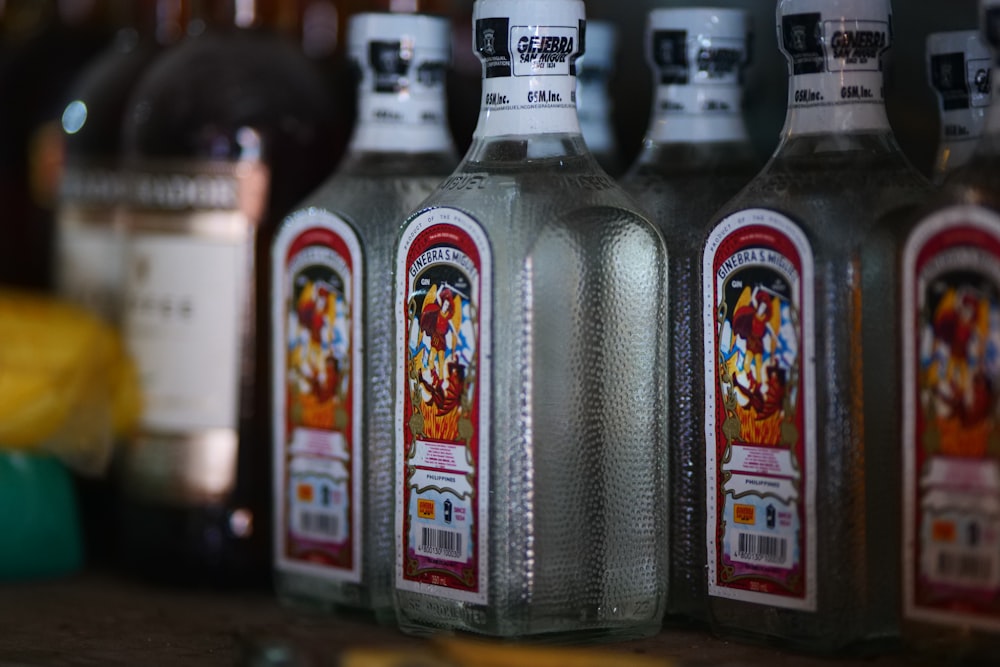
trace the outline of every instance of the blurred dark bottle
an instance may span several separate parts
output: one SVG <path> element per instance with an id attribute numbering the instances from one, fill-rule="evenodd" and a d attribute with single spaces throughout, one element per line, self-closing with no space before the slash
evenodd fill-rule
<path id="1" fill-rule="evenodd" d="M 65 160 L 56 211 L 56 230 L 53 272 L 57 293 L 117 324 L 120 318 L 121 292 L 124 286 L 120 227 L 115 224 L 115 211 L 122 201 L 125 190 L 120 168 L 122 125 L 128 98 L 141 74 L 164 48 L 180 40 L 187 21 L 185 0 L 116 0 L 115 8 L 122 19 L 122 25 L 109 48 L 88 65 L 71 89 L 61 120 L 65 146 Z"/>
<path id="2" fill-rule="evenodd" d="M 0 138 L 0 255 L 0 283 L 38 288 L 49 288 L 52 282 L 50 274 L 53 218 L 65 148 L 60 120 L 68 91 L 83 69 L 109 42 L 113 33 L 107 1 L 101 0 L 7 0 L 4 7 L 4 37 L 10 36 L 13 44 L 0 61 Z"/>
<path id="3" fill-rule="evenodd" d="M 1000 425 L 997 420 L 1000 392 L 1000 106 L 993 100 L 978 147 L 966 165 L 954 171 L 909 234 L 903 249 L 901 281 L 902 349 L 903 444 L 903 639 L 911 650 L 943 664 L 1000 665 Z M 1000 49 L 1000 0 L 980 0 L 980 20 L 986 44 L 993 50 L 992 73 L 995 77 Z"/>
<path id="4" fill-rule="evenodd" d="M 700 298 L 701 245 L 714 213 L 754 177 L 760 166 L 754 155 L 743 116 L 743 72 L 751 56 L 750 18 L 740 9 L 672 8 L 652 10 L 647 20 L 646 55 L 654 76 L 655 93 L 650 123 L 639 158 L 622 179 L 623 185 L 651 215 L 672 250 L 669 272 L 671 294 L 677 304 L 696 304 Z M 670 509 L 671 575 L 667 614 L 707 622 L 707 588 L 705 569 L 704 399 L 697 389 L 702 369 L 692 362 L 699 354 L 692 329 L 704 326 L 693 308 L 680 307 L 669 310 L 671 345 L 669 434 L 671 498 L 683 499 Z"/>
<path id="5" fill-rule="evenodd" d="M 125 164 L 130 182 L 128 203 L 124 210 L 127 288 L 123 320 L 126 339 L 139 367 L 146 406 L 139 434 L 125 450 L 122 468 L 122 549 L 129 566 L 151 577 L 183 583 L 254 585 L 266 583 L 270 568 L 270 419 L 268 309 L 269 240 L 280 218 L 333 171 L 343 129 L 334 114 L 331 96 L 297 44 L 279 34 L 280 0 L 214 0 L 194 3 L 188 38 L 158 59 L 143 76 L 129 104 L 124 129 Z"/>
<path id="6" fill-rule="evenodd" d="M 933 181 L 939 185 L 951 172 L 967 163 L 976 149 L 978 140 L 982 133 L 991 99 L 991 68 L 992 60 L 989 48 L 976 29 L 930 33 L 926 41 L 927 72 L 929 83 L 937 95 L 940 124 L 939 142 L 932 174 Z"/>

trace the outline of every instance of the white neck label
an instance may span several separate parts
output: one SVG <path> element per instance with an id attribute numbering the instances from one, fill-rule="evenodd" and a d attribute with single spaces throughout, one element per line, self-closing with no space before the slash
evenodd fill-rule
<path id="1" fill-rule="evenodd" d="M 825 20 L 819 12 L 784 15 L 779 26 L 779 42 L 790 63 L 791 73 L 789 96 L 789 123 L 786 130 L 792 133 L 808 133 L 851 130 L 888 130 L 889 126 L 884 107 L 883 58 L 891 43 L 891 21 L 841 18 Z"/>
<path id="2" fill-rule="evenodd" d="M 476 49 L 484 64 L 483 97 L 482 108 L 475 136 L 498 136 L 515 134 L 576 133 L 580 131 L 576 108 L 576 59 L 581 55 L 583 24 L 543 26 L 511 25 L 510 18 L 478 18 L 475 28 Z"/>
<path id="3" fill-rule="evenodd" d="M 451 142 L 447 121 L 445 90 L 445 78 L 447 67 L 447 55 L 446 51 L 425 53 L 400 40 L 371 40 L 364 52 L 354 52 L 354 58 L 363 74 L 359 89 L 358 122 L 352 138 L 351 151 L 429 152 L 450 150 Z"/>

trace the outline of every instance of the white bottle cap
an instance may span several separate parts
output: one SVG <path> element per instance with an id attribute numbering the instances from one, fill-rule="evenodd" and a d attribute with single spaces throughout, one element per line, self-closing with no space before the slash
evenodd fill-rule
<path id="1" fill-rule="evenodd" d="M 882 71 L 882 55 L 892 46 L 891 9 L 889 0 L 780 0 L 777 10 L 777 26 L 779 47 L 789 60 L 794 75 L 833 72 Z"/>
<path id="2" fill-rule="evenodd" d="M 585 9 L 583 0 L 475 0 L 473 11 L 473 20 L 497 17 L 505 17 L 511 19 L 511 25 L 576 25 L 577 22 L 585 19 Z"/>
<path id="3" fill-rule="evenodd" d="M 779 0 L 777 8 L 777 17 L 800 14 L 815 13 L 821 14 L 824 21 L 858 20 L 863 21 L 887 21 L 892 12 L 890 0 Z"/>
<path id="4" fill-rule="evenodd" d="M 575 134 L 580 132 L 576 106 L 577 61 L 585 51 L 585 10 L 583 0 L 476 0 L 473 10 L 473 49 L 483 64 L 482 107 L 474 137 L 552 133 Z"/>
<path id="5" fill-rule="evenodd" d="M 789 87 L 789 113 L 786 131 L 794 134 L 866 131 L 886 131 L 890 129 L 884 106 L 884 59 L 893 39 L 890 0 L 780 0 L 776 11 L 776 29 L 780 49 L 788 60 L 792 80 Z"/>
<path id="6" fill-rule="evenodd" d="M 352 16 L 349 21 L 348 32 L 348 51 L 361 64 L 371 64 L 372 44 L 399 44 L 399 53 L 409 61 L 433 61 L 447 64 L 450 58 L 450 24 L 447 18 L 427 15 L 395 13 L 360 13 Z"/>
<path id="7" fill-rule="evenodd" d="M 650 11 L 647 23 L 646 53 L 649 66 L 659 73 L 660 83 L 664 85 L 705 84 L 720 84 L 739 85 L 742 67 L 749 63 L 748 40 L 750 32 L 750 18 L 746 11 L 738 9 L 708 8 L 669 8 Z"/>
<path id="8" fill-rule="evenodd" d="M 943 110 L 988 106 L 990 101 L 990 82 L 989 75 L 992 59 L 991 51 L 978 30 L 933 32 L 927 36 L 926 46 L 929 82 L 941 99 Z"/>
<path id="9" fill-rule="evenodd" d="M 446 18 L 417 14 L 387 13 L 360 13 L 351 17 L 348 28 L 348 52 L 360 69 L 358 116 L 351 142 L 351 151 L 428 152 L 450 147 L 446 115 L 445 82 L 450 53 L 450 23 Z"/>

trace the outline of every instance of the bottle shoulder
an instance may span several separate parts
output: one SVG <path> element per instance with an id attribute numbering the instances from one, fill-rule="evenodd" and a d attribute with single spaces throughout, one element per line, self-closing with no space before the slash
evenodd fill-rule
<path id="1" fill-rule="evenodd" d="M 363 234 L 374 227 L 399 226 L 407 216 L 423 202 L 452 171 L 447 167 L 454 165 L 447 155 L 435 155 L 422 159 L 402 159 L 393 170 L 374 172 L 370 170 L 371 164 L 360 168 L 350 158 L 293 209 L 292 215 L 305 211 L 322 211 L 347 220 L 355 229 Z M 409 164 L 413 169 L 400 169 L 401 164 Z"/>
<path id="2" fill-rule="evenodd" d="M 224 138 L 234 139 L 244 128 L 266 129 L 292 143 L 305 144 L 322 139 L 317 133 L 332 122 L 335 107 L 322 79 L 311 62 L 279 36 L 256 30 L 234 30 L 189 38 L 163 53 L 145 72 L 131 97 L 125 123 L 126 140 L 140 152 L 155 155 L 215 155 L 224 158 L 239 148 L 231 141 L 226 145 Z"/>
<path id="3" fill-rule="evenodd" d="M 122 118 L 125 112 L 129 97 L 144 71 L 161 51 L 153 42 L 142 42 L 127 50 L 116 48 L 108 49 L 94 60 L 81 74 L 67 96 L 67 106 L 64 110 L 63 127 L 66 138 L 67 159 L 110 158 L 118 155 L 120 151 Z"/>
<path id="4" fill-rule="evenodd" d="M 843 141 L 839 138 L 813 138 L 780 147 L 756 177 L 720 211 L 719 217 L 747 208 L 768 208 L 788 216 L 803 226 L 825 236 L 843 235 L 853 229 L 865 230 L 878 221 L 897 218 L 905 211 L 911 211 L 926 201 L 933 192 L 931 182 L 912 166 L 894 142 L 883 137 L 864 137 Z"/>

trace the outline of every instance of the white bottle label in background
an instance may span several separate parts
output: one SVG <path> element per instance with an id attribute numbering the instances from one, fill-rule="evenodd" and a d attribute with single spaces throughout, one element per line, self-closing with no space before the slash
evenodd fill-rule
<path id="1" fill-rule="evenodd" d="M 489 542 L 490 379 L 492 266 L 489 243 L 480 225 L 462 211 L 440 207 L 418 215 L 406 226 L 397 255 L 396 301 L 397 331 L 396 425 L 397 431 L 396 462 L 397 505 L 396 512 L 396 588 L 484 606 L 488 602 Z"/>
<path id="2" fill-rule="evenodd" d="M 273 366 L 275 557 L 279 569 L 303 573 L 338 581 L 360 583 L 362 576 L 362 493 L 363 355 L 363 261 L 360 242 L 350 225 L 330 212 L 310 208 L 297 213 L 286 220 L 272 246 L 272 312 Z"/>
<path id="3" fill-rule="evenodd" d="M 710 595 L 811 612 L 816 610 L 816 496 L 815 370 L 812 249 L 798 226 L 786 217 L 765 209 L 749 209 L 734 214 L 721 221 L 709 237 L 704 254 L 703 312 L 705 325 L 705 362 L 708 584 Z"/>
<path id="4" fill-rule="evenodd" d="M 123 323 L 124 337 L 138 368 L 144 406 L 140 432 L 130 450 L 127 475 L 135 488 L 148 487 L 176 502 L 224 493 L 234 481 L 238 426 L 246 344 L 253 335 L 255 287 L 254 250 L 256 229 L 268 194 L 266 169 L 258 163 L 214 163 L 206 165 L 154 165 L 135 171 L 130 190 L 131 203 L 121 212 L 126 233 L 126 290 Z M 216 472 L 205 475 L 206 459 Z"/>
<path id="5" fill-rule="evenodd" d="M 68 165 L 62 178 L 59 207 L 56 216 L 57 234 L 54 253 L 57 288 L 61 296 L 99 315 L 109 322 L 118 324 L 120 320 L 123 284 L 123 236 L 116 218 L 116 210 L 124 195 L 124 187 L 116 169 L 98 164 Z"/>
<path id="6" fill-rule="evenodd" d="M 398 40 L 368 40 L 364 53 L 353 53 L 363 77 L 359 85 L 358 119 L 351 143 L 351 151 L 431 152 L 449 148 L 451 141 L 447 123 L 445 84 L 447 69 L 447 44 L 436 51 L 423 44 L 416 50 L 412 44 Z"/>
<path id="7" fill-rule="evenodd" d="M 910 619 L 995 632 L 1000 630 L 1000 450 L 1000 431 L 996 424 L 1000 378 L 1000 217 L 986 209 L 964 205 L 939 211 L 918 225 L 905 245 L 903 267 L 903 326 L 904 594 L 904 615 Z"/>

